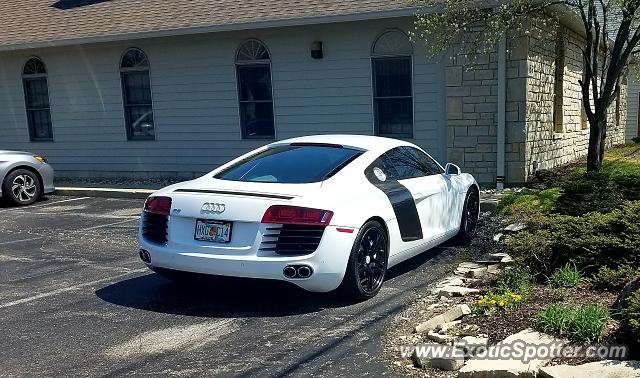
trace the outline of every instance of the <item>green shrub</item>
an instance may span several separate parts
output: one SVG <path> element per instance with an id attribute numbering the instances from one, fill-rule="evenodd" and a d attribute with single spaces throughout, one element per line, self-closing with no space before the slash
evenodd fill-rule
<path id="1" fill-rule="evenodd" d="M 591 275 L 597 272 L 600 267 L 605 266 L 615 269 L 625 264 L 640 265 L 640 201 L 626 202 L 621 208 L 605 214 L 591 213 L 578 217 L 563 215 L 551 215 L 547 217 L 543 228 L 532 232 L 521 232 L 506 239 L 510 255 L 518 261 L 532 268 L 533 272 L 540 272 L 547 275 L 568 263 L 572 264 L 586 275 Z"/>
<path id="2" fill-rule="evenodd" d="M 566 264 L 565 266 L 556 270 L 553 274 L 548 280 L 550 286 L 554 288 L 568 288 L 577 286 L 582 280 L 582 276 L 575 266 L 570 264 Z"/>
<path id="3" fill-rule="evenodd" d="M 563 193 L 557 198 L 555 212 L 565 215 L 579 216 L 596 211 L 602 213 L 607 213 L 622 206 L 623 198 L 618 189 L 617 185 L 612 179 L 609 173 L 605 172 L 583 172 L 579 170 L 568 175 L 559 182 Z"/>
<path id="4" fill-rule="evenodd" d="M 640 273 L 640 272 L 637 268 L 630 265 L 623 265 L 616 269 L 612 269 L 608 267 L 601 267 L 595 275 L 590 280 L 592 287 L 598 290 L 613 291 L 619 291 L 629 282 Z"/>
<path id="5" fill-rule="evenodd" d="M 625 317 L 628 323 L 631 330 L 637 338 L 640 338 L 640 289 L 632 294 L 628 301 L 627 305 L 625 309 Z"/>
<path id="6" fill-rule="evenodd" d="M 565 337 L 573 341 L 591 343 L 599 341 L 602 333 L 610 317 L 609 310 L 604 306 L 591 304 L 580 306 L 576 308 L 570 308 L 557 304 L 552 304 L 543 309 L 537 314 L 536 321 L 536 328 L 540 331 L 548 333 L 560 337 Z"/>
<path id="7" fill-rule="evenodd" d="M 502 271 L 498 277 L 497 286 L 501 291 L 523 294 L 527 294 L 530 289 L 532 278 L 529 268 L 523 265 L 516 265 Z"/>

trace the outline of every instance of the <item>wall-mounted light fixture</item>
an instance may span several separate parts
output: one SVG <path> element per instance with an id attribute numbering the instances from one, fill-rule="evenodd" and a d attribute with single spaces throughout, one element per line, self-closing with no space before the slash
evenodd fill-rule
<path id="1" fill-rule="evenodd" d="M 314 59 L 322 59 L 323 57 L 323 42 L 321 41 L 313 41 L 311 45 L 311 57 Z"/>

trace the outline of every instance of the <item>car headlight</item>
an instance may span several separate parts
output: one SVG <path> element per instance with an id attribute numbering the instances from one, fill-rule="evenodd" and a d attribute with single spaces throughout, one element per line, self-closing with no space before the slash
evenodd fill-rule
<path id="1" fill-rule="evenodd" d="M 34 157 L 34 158 L 42 163 L 47 163 L 47 162 L 46 158 L 45 158 L 41 156 L 37 155 L 35 156 Z"/>

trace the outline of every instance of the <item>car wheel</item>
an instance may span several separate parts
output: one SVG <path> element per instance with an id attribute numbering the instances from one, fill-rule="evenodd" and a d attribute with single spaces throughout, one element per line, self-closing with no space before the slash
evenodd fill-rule
<path id="1" fill-rule="evenodd" d="M 42 190 L 42 184 L 36 174 L 26 169 L 19 169 L 9 173 L 5 178 L 2 189 L 3 195 L 8 201 L 16 205 L 22 206 L 32 204 L 40 197 Z"/>
<path id="2" fill-rule="evenodd" d="M 343 281 L 339 289 L 341 293 L 350 299 L 361 300 L 365 300 L 374 297 L 380 291 L 386 275 L 389 251 L 389 247 L 388 236 L 382 224 L 376 221 L 368 221 L 360 230 L 352 249 Z"/>
<path id="3" fill-rule="evenodd" d="M 464 204 L 460 228 L 458 236 L 461 241 L 467 242 L 472 240 L 477 233 L 479 214 L 479 192 L 472 187 L 467 193 Z"/>

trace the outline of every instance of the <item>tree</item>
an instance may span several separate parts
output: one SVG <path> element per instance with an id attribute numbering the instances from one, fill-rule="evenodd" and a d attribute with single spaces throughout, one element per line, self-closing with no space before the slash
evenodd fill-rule
<path id="1" fill-rule="evenodd" d="M 557 25 L 561 16 L 572 16 L 580 19 L 584 27 L 584 44 L 581 48 L 584 62 L 583 79 L 579 81 L 582 91 L 583 103 L 590 129 L 587 167 L 588 171 L 601 171 L 607 132 L 607 111 L 621 90 L 621 81 L 627 73 L 628 65 L 635 53 L 640 39 L 640 0 L 507 0 L 490 2 L 479 0 L 416 0 L 418 8 L 415 37 L 424 41 L 432 56 L 438 56 L 452 48 L 464 49 L 471 54 L 493 51 L 498 41 L 510 31 L 528 33 L 531 26 L 535 24 L 546 26 Z"/>

